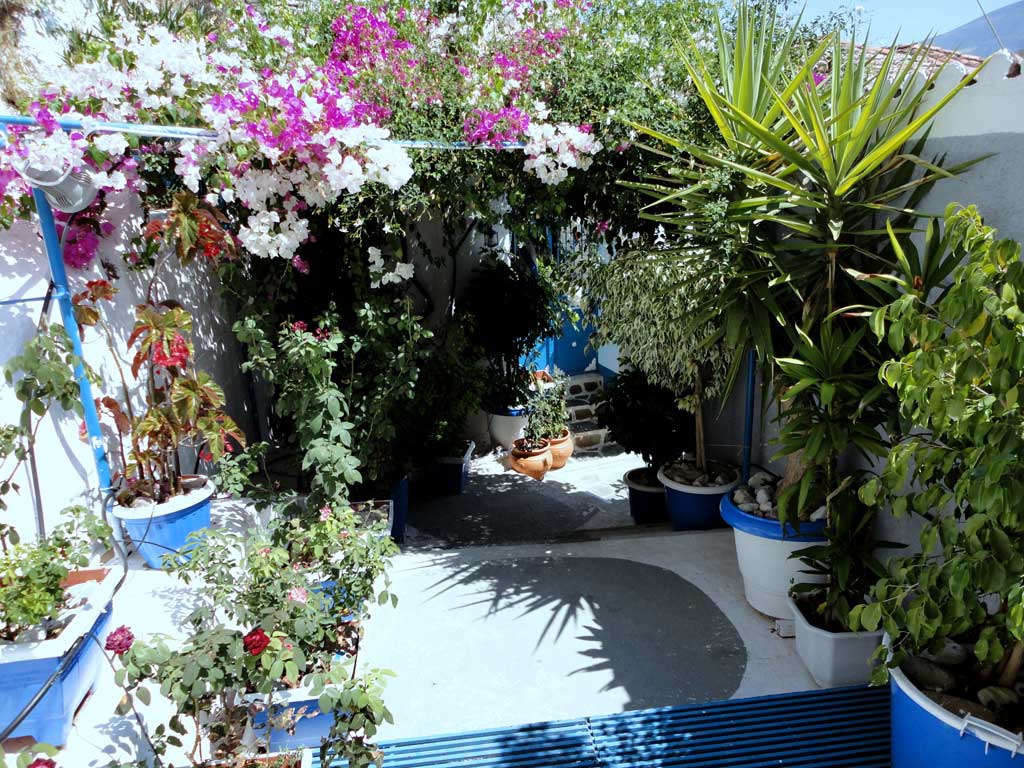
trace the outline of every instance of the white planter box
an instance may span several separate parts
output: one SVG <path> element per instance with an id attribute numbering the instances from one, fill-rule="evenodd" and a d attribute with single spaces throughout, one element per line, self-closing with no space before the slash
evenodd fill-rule
<path id="1" fill-rule="evenodd" d="M 795 638 L 797 651 L 806 667 L 818 685 L 826 688 L 868 684 L 871 673 L 870 658 L 881 643 L 883 635 L 881 630 L 873 632 L 851 632 L 835 633 L 818 628 L 809 622 L 793 599 L 789 598 L 788 602 L 795 622 Z"/>

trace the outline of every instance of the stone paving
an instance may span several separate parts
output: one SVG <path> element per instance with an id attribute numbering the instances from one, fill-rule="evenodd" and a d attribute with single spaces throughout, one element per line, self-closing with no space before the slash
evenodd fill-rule
<path id="1" fill-rule="evenodd" d="M 412 501 L 409 514 L 408 548 L 438 547 L 443 548 L 566 540 L 585 538 L 595 531 L 635 526 L 629 514 L 627 491 L 621 477 L 629 470 L 643 465 L 642 458 L 609 444 L 598 452 L 574 455 L 564 468 L 547 474 L 543 481 L 536 481 L 512 471 L 503 455 L 493 454 L 474 460 L 464 494 Z"/>

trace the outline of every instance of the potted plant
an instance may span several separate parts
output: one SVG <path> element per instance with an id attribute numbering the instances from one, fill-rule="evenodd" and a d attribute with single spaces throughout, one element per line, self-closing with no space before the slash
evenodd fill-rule
<path id="1" fill-rule="evenodd" d="M 97 518 L 88 515 L 82 506 L 62 510 L 63 521 L 44 539 L 20 542 L 13 527 L 0 531 L 0 711 L 0 719 L 5 725 L 13 721 L 59 667 L 64 670 L 12 734 L 11 738 L 28 737 L 54 745 L 65 744 L 75 712 L 91 688 L 102 663 L 102 655 L 90 636 L 100 636 L 109 620 L 112 598 L 120 576 L 104 568 L 87 568 L 94 543 L 108 541 L 112 529 Z"/>
<path id="2" fill-rule="evenodd" d="M 486 362 L 487 380 L 482 403 L 488 415 L 488 429 L 493 442 L 509 451 L 516 439 L 523 437 L 528 419 L 526 406 L 532 379 L 528 369 L 528 358 L 540 340 L 554 335 L 560 327 L 558 302 L 548 270 L 525 256 L 492 252 L 485 255 L 469 284 L 462 306 L 469 319 L 473 345 L 482 351 Z"/>
<path id="3" fill-rule="evenodd" d="M 705 443 L 704 403 L 725 393 L 731 356 L 716 323 L 703 317 L 704 308 L 721 288 L 723 276 L 709 250 L 702 262 L 679 260 L 678 252 L 702 248 L 700 243 L 682 238 L 677 242 L 664 242 L 645 251 L 628 251 L 607 262 L 595 251 L 583 251 L 567 268 L 566 284 L 578 286 L 587 320 L 596 330 L 596 343 L 616 343 L 627 353 L 630 364 L 644 373 L 652 384 L 664 387 L 676 395 L 676 407 L 693 415 L 693 454 L 681 458 L 678 453 L 664 458 L 672 464 L 658 465 L 658 482 L 666 488 L 668 510 L 676 530 L 713 528 L 721 524 L 718 509 L 719 499 L 739 480 L 736 468 L 708 459 Z"/>
<path id="4" fill-rule="evenodd" d="M 402 427 L 397 436 L 395 453 L 409 456 L 419 472 L 414 483 L 414 491 L 424 490 L 434 495 L 454 495 L 462 492 L 468 477 L 470 463 L 476 444 L 466 436 L 468 419 L 479 410 L 484 385 L 477 362 L 480 353 L 471 346 L 464 324 L 452 319 L 436 334 L 434 343 L 421 362 L 412 399 L 408 399 L 396 420 Z"/>
<path id="5" fill-rule="evenodd" d="M 597 406 L 596 413 L 599 423 L 609 430 L 609 439 L 642 458 L 645 465 L 627 472 L 622 479 L 628 490 L 631 517 L 639 524 L 649 524 L 669 521 L 664 488 L 657 476 L 658 468 L 693 445 L 693 416 L 679 409 L 674 394 L 665 388 L 653 385 L 645 374 L 625 361 L 623 368 L 605 389 L 603 400 Z"/>
<path id="6" fill-rule="evenodd" d="M 255 764 L 261 754 L 279 754 L 306 747 L 320 747 L 323 764 L 351 760 L 352 764 L 371 765 L 380 757 L 371 740 L 379 724 L 391 717 L 381 700 L 382 672 L 355 673 L 362 622 L 370 605 L 391 600 L 384 569 L 395 544 L 379 528 L 364 528 L 349 505 L 309 507 L 310 498 L 287 494 L 276 502 L 276 513 L 269 529 L 244 534 L 215 530 L 195 540 L 189 560 L 174 564 L 174 574 L 198 588 L 199 603 L 185 623 L 191 629 L 183 644 L 175 645 L 160 637 L 137 641 L 128 627 L 119 629 L 108 638 L 107 649 L 115 653 L 116 681 L 126 689 L 120 711 L 130 713 L 138 702 L 147 704 L 155 688 L 171 700 L 177 713 L 165 724 L 150 726 L 135 714 L 153 753 L 162 757 L 170 746 L 182 748 L 182 735 L 189 734 L 187 758 L 195 766 Z"/>
<path id="7" fill-rule="evenodd" d="M 716 52 L 706 53 L 692 36 L 685 47 L 684 62 L 705 105 L 714 116 L 721 144 L 699 146 L 651 132 L 667 149 L 688 154 L 693 160 L 666 169 L 673 182 L 654 181 L 643 188 L 655 199 L 649 214 L 668 227 L 715 232 L 730 263 L 722 288 L 708 312 L 716 314 L 735 350 L 754 350 L 772 373 L 771 386 L 782 427 L 777 456 L 788 463 L 777 489 L 739 489 L 736 494 L 766 491 L 762 504 L 775 511 L 775 540 L 759 535 L 762 519 L 729 500 L 723 500 L 723 515 L 736 527 L 741 569 L 750 552 L 741 552 L 741 542 L 764 545 L 757 557 L 764 565 L 743 572 L 748 596 L 761 590 L 758 574 L 787 572 L 783 559 L 796 548 L 776 546 L 796 524 L 804 535 L 811 517 L 822 516 L 823 536 L 858 525 L 857 519 L 836 525 L 835 514 L 859 515 L 857 503 L 846 501 L 856 479 L 847 460 L 883 457 L 888 449 L 880 436 L 895 417 L 894 399 L 869 376 L 888 354 L 865 333 L 863 317 L 893 296 L 885 282 L 901 265 L 885 229 L 886 219 L 905 240 L 925 215 L 917 207 L 938 180 L 956 175 L 973 163 L 942 169 L 942 158 L 921 160 L 929 123 L 965 85 L 969 78 L 926 106 L 923 101 L 939 74 L 927 71 L 927 45 L 908 57 L 897 56 L 894 49 L 874 57 L 837 30 L 804 46 L 798 24 L 782 29 L 775 14 L 758 14 L 746 3 L 739 6 L 734 30 L 718 26 Z M 783 585 L 776 582 L 764 609 L 781 618 L 791 616 Z M 827 589 L 863 583 L 861 579 L 846 580 L 838 570 L 846 560 L 827 561 Z M 851 592 L 829 602 L 829 610 L 858 602 L 863 596 Z M 761 161 L 776 154 L 785 161 L 766 168 Z M 733 44 L 753 56 L 732 57 Z M 890 203 L 906 193 L 897 209 Z"/>
<path id="8" fill-rule="evenodd" d="M 510 465 L 515 471 L 541 481 L 552 467 L 553 461 L 549 440 L 540 437 L 528 425 L 526 429 L 526 435 L 513 441 L 510 453 Z"/>
<path id="9" fill-rule="evenodd" d="M 945 242 L 949 245 L 954 280 L 938 297 L 911 284 L 904 294 L 872 315 L 872 326 L 898 356 L 880 369 L 880 380 L 895 391 L 906 428 L 887 458 L 883 471 L 860 488 L 860 499 L 872 508 L 889 509 L 898 517 L 913 516 L 920 525 L 919 551 L 891 559 L 866 600 L 852 609 L 849 621 L 854 628 L 887 632 L 887 645 L 876 653 L 875 682 L 892 681 L 892 760 L 894 768 L 946 765 L 1015 766 L 1021 746 L 1018 694 L 1024 651 L 1024 526 L 1019 509 L 1024 473 L 1024 420 L 1017 394 L 1024 375 L 1024 270 L 1019 243 L 998 239 L 973 208 L 947 211 Z"/>
<path id="10" fill-rule="evenodd" d="M 85 290 L 73 297 L 79 326 L 98 325 L 106 331 L 122 389 L 122 401 L 108 395 L 97 399 L 97 410 L 111 421 L 117 450 L 110 453 L 121 463 L 114 480 L 118 483 L 114 515 L 149 567 L 161 568 L 165 557 L 180 552 L 193 532 L 209 527 L 213 485 L 204 476 L 188 476 L 182 472 L 179 449 L 192 446 L 211 461 L 245 443 L 244 436 L 223 409 L 224 393 L 208 374 L 193 367 L 192 317 L 175 302 L 145 303 L 135 306 L 136 323 L 126 345 L 133 354 L 129 369 L 143 391 L 143 409 L 137 413 L 128 380 L 101 312 L 102 302 L 112 301 L 117 291 L 107 280 L 89 281 Z"/>
<path id="11" fill-rule="evenodd" d="M 566 402 L 567 382 L 564 378 L 555 379 L 547 375 L 543 379 L 535 376 L 534 389 L 528 404 L 528 421 L 527 436 L 547 440 L 551 455 L 551 470 L 556 470 L 565 466 L 572 454 L 574 447 L 571 434 L 567 425 L 569 418 Z"/>

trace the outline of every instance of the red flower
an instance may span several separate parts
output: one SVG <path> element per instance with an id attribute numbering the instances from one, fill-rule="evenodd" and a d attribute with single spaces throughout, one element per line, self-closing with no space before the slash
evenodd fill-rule
<path id="1" fill-rule="evenodd" d="M 267 647 L 270 643 L 270 639 L 266 633 L 262 628 L 257 627 L 244 636 L 243 641 L 243 646 L 246 651 L 254 656 L 260 655 Z"/>
<path id="2" fill-rule="evenodd" d="M 110 633 L 106 639 L 104 649 L 121 656 L 131 648 L 134 641 L 134 634 L 125 626 L 121 626 Z"/>
<path id="3" fill-rule="evenodd" d="M 187 364 L 189 356 L 189 351 L 187 343 L 184 337 L 180 334 L 176 333 L 170 344 L 170 349 L 169 354 L 165 353 L 162 344 L 157 345 L 154 350 L 153 360 L 155 364 L 166 368 L 175 367 L 179 369 L 184 369 Z"/>
<path id="4" fill-rule="evenodd" d="M 57 768 L 57 763 L 52 759 L 43 757 L 39 757 L 28 764 L 27 768 Z"/>
<path id="5" fill-rule="evenodd" d="M 293 332 L 305 332 L 307 329 L 307 324 L 303 321 L 300 320 L 292 323 L 291 328 Z"/>

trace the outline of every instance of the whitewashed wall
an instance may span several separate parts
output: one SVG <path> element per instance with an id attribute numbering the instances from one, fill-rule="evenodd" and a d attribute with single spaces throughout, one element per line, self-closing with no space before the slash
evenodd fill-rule
<path id="1" fill-rule="evenodd" d="M 231 331 L 231 322 L 219 300 L 214 275 L 200 263 L 181 269 L 173 259 L 173 268 L 165 270 L 154 294 L 160 299 L 176 299 L 194 316 L 195 366 L 209 372 L 225 390 L 229 413 L 251 434 L 250 408 L 246 378 L 240 371 L 241 353 Z M 90 448 L 78 438 L 79 418 L 58 408 L 47 415 L 39 433 L 36 452 L 45 520 L 48 529 L 59 519 L 59 511 L 68 504 L 93 500 L 88 495 L 98 487 Z M 125 361 L 131 359 L 124 346 L 134 324 L 134 307 L 145 296 L 150 274 L 127 272 L 121 255 L 141 223 L 141 213 L 121 200 L 114 201 L 115 234 L 103 242 L 99 259 L 87 270 L 68 269 L 72 292 L 80 289 L 87 280 L 105 277 L 101 260 L 115 265 L 121 276 L 114 284 L 121 290 L 108 315 L 117 341 L 115 348 Z M 49 270 L 36 220 L 18 223 L 10 231 L 0 231 L 0 299 L 44 296 L 49 282 Z M 17 355 L 36 331 L 42 303 L 0 306 L 0 365 Z M 84 359 L 101 375 L 103 383 L 94 389 L 94 395 L 108 394 L 121 399 L 119 380 L 105 337 L 97 328 L 87 328 L 83 346 Z M 15 480 L 23 486 L 20 495 L 10 494 L 8 519 L 25 535 L 34 531 L 34 513 L 26 467 Z M 0 423 L 18 423 L 21 407 L 10 386 L 0 388 Z M 50 322 L 61 323 L 59 309 L 54 301 L 49 312 Z"/>

